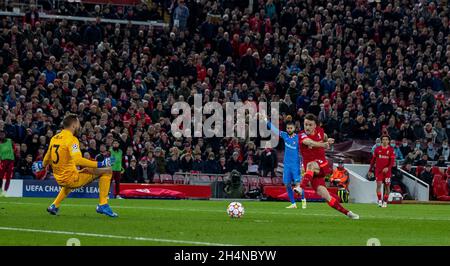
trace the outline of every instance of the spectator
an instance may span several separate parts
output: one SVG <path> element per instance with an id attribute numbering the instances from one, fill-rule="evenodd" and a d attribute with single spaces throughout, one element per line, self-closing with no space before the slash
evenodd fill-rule
<path id="1" fill-rule="evenodd" d="M 19 162 L 16 167 L 15 175 L 15 179 L 34 179 L 34 175 L 31 169 L 33 163 L 33 159 L 31 154 L 28 154 L 25 158 L 21 158 Z"/>
<path id="2" fill-rule="evenodd" d="M 368 137 L 368 131 L 369 127 L 367 124 L 363 115 L 359 115 L 357 118 L 355 123 L 353 127 L 353 137 L 357 139 L 367 139 Z"/>
<path id="3" fill-rule="evenodd" d="M 412 164 L 408 162 L 409 163 L 405 163 L 403 167 L 401 168 L 405 171 L 410 174 L 414 176 L 416 176 L 416 172 L 415 169 L 412 168 Z"/>
<path id="4" fill-rule="evenodd" d="M 180 160 L 181 162 L 181 168 L 182 172 L 189 172 L 193 170 L 193 156 L 192 156 L 190 151 L 189 151 L 182 155 Z"/>
<path id="5" fill-rule="evenodd" d="M 205 169 L 204 170 L 205 165 L 204 162 L 201 157 L 201 151 L 195 151 L 194 154 L 194 159 L 192 163 L 192 170 L 197 173 L 204 173 Z"/>
<path id="6" fill-rule="evenodd" d="M 439 144 L 443 143 L 444 140 L 448 140 L 448 137 L 446 132 L 444 128 L 443 130 L 442 123 L 440 121 L 436 121 L 435 124 L 434 128 L 433 128 L 436 133 L 436 143 L 440 143 Z"/>
<path id="7" fill-rule="evenodd" d="M 373 154 L 375 149 L 379 146 L 381 146 L 381 140 L 382 139 L 378 138 L 375 140 L 375 144 L 372 146 L 371 151 L 372 155 Z"/>
<path id="8" fill-rule="evenodd" d="M 205 173 L 212 174 L 219 174 L 219 165 L 215 158 L 215 157 L 214 153 L 210 152 L 208 155 L 207 161 L 205 163 L 204 169 Z"/>
<path id="9" fill-rule="evenodd" d="M 415 162 L 415 165 L 418 166 L 426 166 L 428 163 L 428 156 L 427 154 L 423 154 L 420 159 Z"/>
<path id="10" fill-rule="evenodd" d="M 403 160 L 403 155 L 400 149 L 396 144 L 396 141 L 392 139 L 390 143 L 390 144 L 393 148 L 395 153 L 396 159 L 396 161 Z"/>
<path id="11" fill-rule="evenodd" d="M 149 178 L 149 182 L 152 183 L 153 183 L 153 180 L 156 173 L 156 161 L 155 159 L 152 151 L 149 151 L 147 155 L 146 161 L 147 165 L 147 177 Z"/>
<path id="12" fill-rule="evenodd" d="M 450 159 L 450 148 L 448 146 L 448 140 L 444 140 L 441 147 L 438 150 L 438 155 L 443 157 L 445 161 L 449 161 Z"/>
<path id="13" fill-rule="evenodd" d="M 142 181 L 146 183 L 151 183 L 153 182 L 154 174 L 154 169 L 149 163 L 149 161 L 147 157 L 145 156 L 140 159 L 138 167 L 139 176 L 142 177 Z"/>
<path id="14" fill-rule="evenodd" d="M 277 163 L 277 156 L 274 150 L 270 148 L 266 148 L 262 151 L 261 156 L 261 167 L 259 167 L 263 170 L 261 172 L 262 176 L 268 176 L 269 172 L 271 177 L 275 177 L 275 170 Z M 231 169 L 230 167 L 229 170 Z"/>
<path id="15" fill-rule="evenodd" d="M 419 178 L 423 181 L 429 185 L 430 197 L 431 199 L 432 195 L 432 190 L 433 192 L 432 185 L 434 176 L 432 172 L 432 165 L 428 163 L 429 164 L 426 164 L 424 171 L 420 174 Z"/>
<path id="16" fill-rule="evenodd" d="M 440 167 L 447 167 L 446 161 L 445 160 L 443 156 L 439 156 L 436 164 L 435 165 L 435 166 Z"/>
<path id="17" fill-rule="evenodd" d="M 238 152 L 234 152 L 231 158 L 228 162 L 227 168 L 229 171 L 236 170 L 242 174 L 244 174 L 245 173 L 241 163 L 238 158 L 239 158 L 239 154 Z"/>
<path id="18" fill-rule="evenodd" d="M 136 159 L 132 159 L 130 163 L 130 165 L 125 171 L 124 178 L 124 183 L 143 183 L 144 181 L 142 176 L 142 172 L 140 172 L 138 167 L 137 164 Z"/>
<path id="19" fill-rule="evenodd" d="M 244 163 L 244 166 L 245 174 L 252 175 L 258 175 L 259 173 L 259 166 L 258 164 L 254 162 L 254 157 L 251 155 L 249 155 L 247 159 Z"/>
<path id="20" fill-rule="evenodd" d="M 436 150 L 432 141 L 429 141 L 427 145 L 426 153 L 427 153 L 429 160 L 433 161 L 437 159 L 438 155 L 437 151 Z"/>
<path id="21" fill-rule="evenodd" d="M 424 137 L 427 139 L 431 139 L 433 143 L 435 143 L 437 135 L 437 133 L 435 129 L 433 128 L 431 123 L 426 123 L 424 127 L 423 126 L 424 133 Z"/>
<path id="22" fill-rule="evenodd" d="M 39 13 L 37 10 L 35 5 L 30 5 L 30 9 L 29 11 L 25 13 L 24 22 L 25 23 L 29 24 L 33 27 L 35 26 L 36 22 L 40 21 L 39 20 Z"/>
<path id="23" fill-rule="evenodd" d="M 219 174 L 226 174 L 230 172 L 230 170 L 229 170 L 227 165 L 226 158 L 224 157 L 220 157 L 219 162 Z"/>
<path id="24" fill-rule="evenodd" d="M 155 173 L 160 174 L 166 174 L 167 172 L 167 163 L 165 159 L 163 149 L 162 151 L 161 147 L 156 147 L 154 151 L 155 162 L 156 170 L 155 168 Z"/>
<path id="25" fill-rule="evenodd" d="M 185 0 L 178 0 L 178 6 L 174 9 L 173 22 L 174 26 L 178 28 L 182 31 L 185 31 L 187 27 L 187 23 L 190 13 L 189 14 L 189 9 L 185 4 Z"/>
<path id="26" fill-rule="evenodd" d="M 178 159 L 178 155 L 175 153 L 173 152 L 169 155 L 171 156 L 167 161 L 166 168 L 168 169 L 166 170 L 168 174 L 172 175 L 177 172 L 179 172 L 181 168 L 180 167 L 180 163 Z"/>
<path id="27" fill-rule="evenodd" d="M 413 151 L 412 150 L 410 146 L 409 145 L 408 140 L 407 138 L 403 138 L 402 142 L 402 146 L 399 148 L 401 153 L 404 159 L 405 158 L 406 158 L 409 153 Z"/>

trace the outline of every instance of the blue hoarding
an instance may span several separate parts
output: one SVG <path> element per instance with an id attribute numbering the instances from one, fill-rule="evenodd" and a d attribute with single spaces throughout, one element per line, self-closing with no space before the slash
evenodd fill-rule
<path id="1" fill-rule="evenodd" d="M 60 190 L 59 186 L 55 180 L 23 180 L 23 197 L 56 197 Z M 98 198 L 99 194 L 98 181 L 95 181 L 85 186 L 74 190 L 69 194 L 69 197 L 76 198 Z M 110 189 L 110 193 L 112 193 L 112 186 Z"/>

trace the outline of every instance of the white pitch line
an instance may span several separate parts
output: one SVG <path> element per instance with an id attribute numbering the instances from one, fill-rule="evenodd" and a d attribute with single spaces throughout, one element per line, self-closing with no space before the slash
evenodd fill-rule
<path id="1" fill-rule="evenodd" d="M 202 212 L 206 212 L 225 213 L 225 211 L 220 210 L 200 209 L 184 208 L 162 207 L 136 206 L 123 206 L 117 205 L 111 207 L 121 209 L 144 209 L 151 210 L 174 211 L 183 211 Z M 362 215 L 361 219 L 369 218 L 370 219 L 390 219 L 401 220 L 432 221 L 450 221 L 450 216 L 449 218 L 439 217 L 409 217 L 389 216 L 385 215 L 381 216 L 367 215 Z M 323 217 L 345 217 L 341 214 L 323 213 L 312 213 L 292 212 L 286 211 L 280 212 L 252 211 L 247 213 L 261 214 L 278 215 L 320 216 Z M 28 205 L 46 205 L 43 203 L 38 203 L 16 202 L 0 202 L 1 203 L 7 204 Z M 92 207 L 92 205 L 84 204 L 63 204 L 63 206 L 74 207 Z"/>
<path id="2" fill-rule="evenodd" d="M 92 237 L 105 238 L 120 239 L 140 241 L 162 242 L 166 243 L 189 244 L 207 246 L 235 246 L 235 245 L 219 243 L 202 242 L 183 240 L 176 240 L 155 238 L 141 237 L 136 237 L 113 235 L 76 232 L 62 231 L 48 230 L 34 229 L 26 228 L 4 227 L 0 227 L 0 230 L 11 231 L 27 232 L 40 233 L 53 234 L 68 235 L 81 236 Z"/>

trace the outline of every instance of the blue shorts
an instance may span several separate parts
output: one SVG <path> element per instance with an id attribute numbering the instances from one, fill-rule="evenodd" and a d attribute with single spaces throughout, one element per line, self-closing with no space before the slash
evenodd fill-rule
<path id="1" fill-rule="evenodd" d="M 294 184 L 296 183 L 300 183 L 302 178 L 301 175 L 300 167 L 285 167 L 283 173 L 283 183 L 286 185 Z"/>

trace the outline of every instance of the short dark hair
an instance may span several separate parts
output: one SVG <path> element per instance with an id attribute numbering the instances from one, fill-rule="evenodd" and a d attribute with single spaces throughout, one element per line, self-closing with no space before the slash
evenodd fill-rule
<path id="1" fill-rule="evenodd" d="M 390 142 L 391 140 L 391 139 L 389 135 L 382 135 L 381 138 L 381 140 L 386 137 L 386 139 L 387 137 Z"/>
<path id="2" fill-rule="evenodd" d="M 290 121 L 289 120 L 286 124 L 286 128 L 288 126 L 295 126 L 294 122 Z"/>
<path id="3" fill-rule="evenodd" d="M 305 115 L 305 120 L 308 120 L 313 121 L 317 124 L 319 124 L 319 122 L 317 116 L 311 113 L 309 113 Z"/>
<path id="4" fill-rule="evenodd" d="M 64 118 L 62 123 L 64 128 L 68 128 L 69 127 L 78 120 L 78 118 L 77 114 L 76 114 L 71 113 L 67 114 Z"/>

